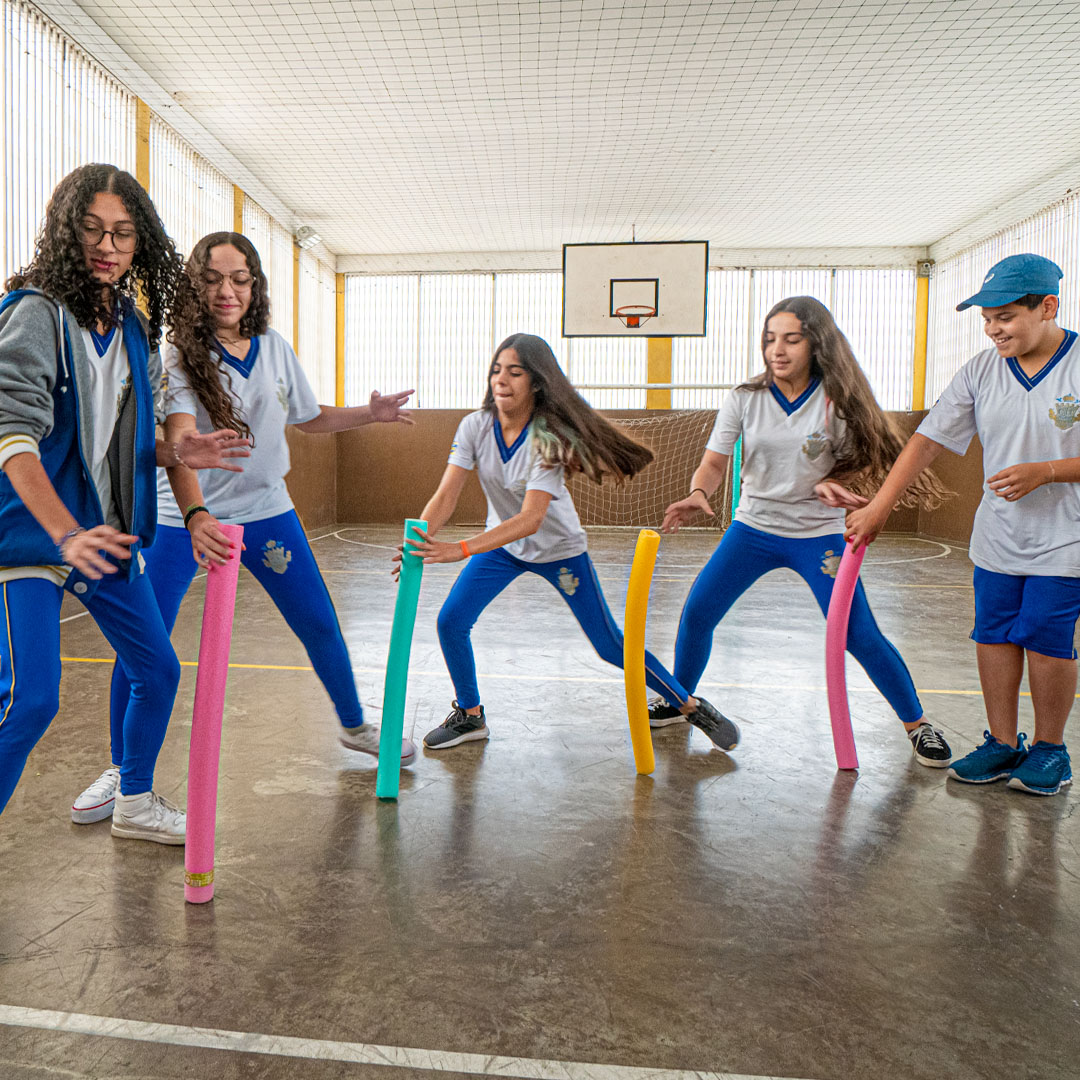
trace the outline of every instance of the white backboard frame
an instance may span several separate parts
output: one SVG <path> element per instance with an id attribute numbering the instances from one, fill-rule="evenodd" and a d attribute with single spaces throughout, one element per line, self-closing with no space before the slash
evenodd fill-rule
<path id="1" fill-rule="evenodd" d="M 655 337 L 704 336 L 706 332 L 708 241 L 563 244 L 563 312 L 562 333 L 564 337 Z M 624 325 L 614 311 L 624 303 L 654 303 L 657 313 L 636 327 Z"/>

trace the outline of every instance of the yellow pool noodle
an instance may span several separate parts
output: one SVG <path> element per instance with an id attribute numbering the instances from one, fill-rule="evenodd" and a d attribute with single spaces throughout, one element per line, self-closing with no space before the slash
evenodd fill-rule
<path id="1" fill-rule="evenodd" d="M 639 774 L 651 774 L 656 768 L 651 733 L 649 726 L 645 666 L 645 634 L 649 594 L 660 538 L 655 530 L 645 529 L 639 533 L 632 565 L 626 598 L 624 625 L 624 648 L 623 663 L 628 717 L 636 769 Z"/>

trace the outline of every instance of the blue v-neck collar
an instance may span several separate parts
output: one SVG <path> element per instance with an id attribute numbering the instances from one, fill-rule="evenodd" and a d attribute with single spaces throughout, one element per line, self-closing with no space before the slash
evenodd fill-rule
<path id="1" fill-rule="evenodd" d="M 234 356 L 215 338 L 215 347 L 223 361 L 238 372 L 246 379 L 250 377 L 259 349 L 260 337 L 255 337 L 250 340 L 249 352 L 242 360 Z"/>
<path id="2" fill-rule="evenodd" d="M 99 334 L 93 327 L 89 331 L 96 351 L 99 358 L 104 357 L 108 351 L 116 333 L 116 324 L 113 324 L 105 335 Z"/>
<path id="3" fill-rule="evenodd" d="M 1042 381 L 1060 361 L 1072 346 L 1077 337 L 1077 332 L 1066 330 L 1064 339 L 1062 343 L 1050 359 L 1034 376 L 1030 377 L 1023 371 L 1016 357 L 1007 357 L 1006 362 L 1013 375 L 1026 391 L 1030 391 Z"/>
<path id="4" fill-rule="evenodd" d="M 532 421 L 532 416 L 509 449 L 505 443 L 497 414 L 493 417 L 493 431 L 501 459 L 504 464 L 509 462 L 517 451 L 525 443 Z"/>
<path id="5" fill-rule="evenodd" d="M 788 416 L 792 415 L 809 399 L 820 384 L 820 378 L 814 378 L 803 392 L 794 401 L 789 401 L 781 391 L 773 383 L 768 386 L 775 399 Z"/>

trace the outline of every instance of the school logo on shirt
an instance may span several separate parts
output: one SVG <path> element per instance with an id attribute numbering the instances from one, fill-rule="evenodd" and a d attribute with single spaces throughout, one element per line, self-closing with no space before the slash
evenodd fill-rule
<path id="1" fill-rule="evenodd" d="M 263 565 L 278 574 L 284 574 L 287 570 L 292 558 L 292 553 L 286 549 L 282 541 L 268 540 L 263 546 Z"/>
<path id="2" fill-rule="evenodd" d="M 580 582 L 578 578 L 566 567 L 562 567 L 559 572 L 558 579 L 558 584 L 560 588 L 566 595 L 570 596 L 574 595 Z"/>
<path id="3" fill-rule="evenodd" d="M 802 448 L 802 452 L 812 461 L 816 460 L 826 449 L 828 445 L 828 440 L 826 435 L 820 431 L 816 431 L 808 437 Z"/>
<path id="4" fill-rule="evenodd" d="M 830 549 L 825 551 L 822 561 L 821 570 L 822 573 L 835 579 L 841 560 L 841 556 L 837 555 Z"/>
<path id="5" fill-rule="evenodd" d="M 283 379 L 280 376 L 277 380 L 277 398 L 284 412 L 287 414 L 289 408 L 288 393 Z"/>
<path id="6" fill-rule="evenodd" d="M 1069 430 L 1080 418 L 1080 400 L 1075 395 L 1069 394 L 1056 399 L 1057 403 L 1056 408 L 1052 407 L 1049 411 L 1049 416 L 1060 430 Z"/>

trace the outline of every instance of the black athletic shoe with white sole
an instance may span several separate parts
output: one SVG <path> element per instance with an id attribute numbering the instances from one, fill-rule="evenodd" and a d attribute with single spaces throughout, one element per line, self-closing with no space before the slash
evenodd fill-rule
<path id="1" fill-rule="evenodd" d="M 718 711 L 713 705 L 703 698 L 697 697 L 698 708 L 686 717 L 688 721 L 708 736 L 715 746 L 725 751 L 733 750 L 740 742 L 740 731 L 736 723 Z"/>
<path id="2" fill-rule="evenodd" d="M 486 719 L 483 707 L 479 716 L 471 716 L 461 708 L 456 700 L 452 704 L 452 711 L 441 725 L 428 733 L 424 738 L 423 743 L 426 748 L 436 750 L 447 749 L 465 742 L 486 740 L 489 736 L 489 730 L 486 725 Z"/>
<path id="3" fill-rule="evenodd" d="M 648 701 L 648 711 L 650 728 L 657 729 L 685 722 L 686 718 L 677 707 L 670 705 L 663 697 L 657 696 Z"/>
<path id="4" fill-rule="evenodd" d="M 932 768 L 946 768 L 951 764 L 952 753 L 940 730 L 934 728 L 928 723 L 922 723 L 918 728 L 908 734 L 917 761 L 924 766 Z"/>

